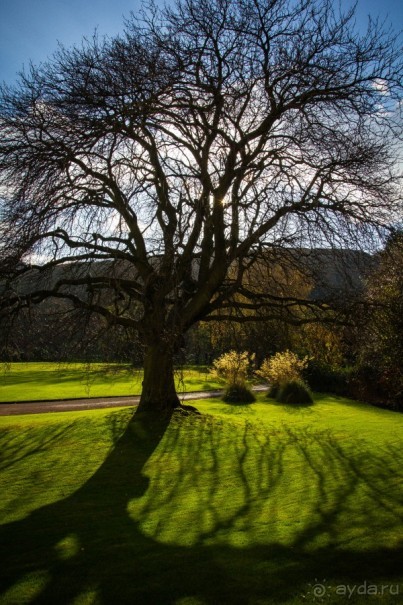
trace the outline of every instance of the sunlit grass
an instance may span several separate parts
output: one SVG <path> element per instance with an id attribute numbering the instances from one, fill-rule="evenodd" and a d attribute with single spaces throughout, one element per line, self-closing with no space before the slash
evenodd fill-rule
<path id="1" fill-rule="evenodd" d="M 174 416 L 167 428 L 150 430 L 140 421 L 128 425 L 133 409 L 90 411 L 0 418 L 1 468 L 0 552 L 3 563 L 2 603 L 110 603 L 234 604 L 313 603 L 312 585 L 326 578 L 326 603 L 341 604 L 336 587 L 367 585 L 403 585 L 401 536 L 403 531 L 402 468 L 403 416 L 337 397 L 318 396 L 313 406 L 283 406 L 261 395 L 255 404 L 230 405 L 216 399 L 194 402 L 203 415 Z M 397 603 L 396 595 L 353 594 L 348 603 Z"/>
<path id="2" fill-rule="evenodd" d="M 92 397 L 104 397 L 134 395 L 140 394 L 143 377 L 143 372 L 128 365 L 94 363 L 90 365 L 79 363 L 16 363 L 0 365 L 0 402 L 47 400 Z M 176 383 L 178 391 L 193 391 L 213 389 L 219 387 L 218 383 L 211 378 L 207 367 L 177 369 L 176 374 Z"/>

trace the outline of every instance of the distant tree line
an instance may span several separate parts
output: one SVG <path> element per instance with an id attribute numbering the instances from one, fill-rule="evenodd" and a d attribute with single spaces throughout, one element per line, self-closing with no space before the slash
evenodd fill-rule
<path id="1" fill-rule="evenodd" d="M 398 230 L 389 240 L 385 249 L 373 257 L 358 255 L 339 254 L 340 270 L 344 269 L 344 288 L 337 289 L 334 284 L 341 286 L 334 260 L 326 265 L 321 254 L 315 255 L 320 261 L 320 271 L 304 270 L 294 262 L 278 263 L 276 270 L 271 263 L 269 269 L 277 274 L 270 287 L 271 292 L 279 289 L 293 296 L 322 288 L 334 300 L 339 299 L 337 323 L 305 321 L 306 309 L 300 310 L 300 320 L 290 324 L 289 318 L 240 322 L 227 319 L 199 323 L 189 330 L 175 359 L 177 365 L 211 365 L 217 357 L 230 350 L 254 352 L 257 367 L 266 357 L 288 349 L 310 358 L 306 373 L 307 379 L 315 390 L 331 391 L 398 408 L 402 405 L 403 391 L 403 236 Z M 69 301 L 48 299 L 18 315 L 13 321 L 12 329 L 1 331 L 0 342 L 2 360 L 12 361 L 85 361 L 122 362 L 141 367 L 143 356 L 142 346 L 135 331 L 108 323 L 104 318 L 75 309 Z M 233 313 L 238 312 L 234 303 Z"/>

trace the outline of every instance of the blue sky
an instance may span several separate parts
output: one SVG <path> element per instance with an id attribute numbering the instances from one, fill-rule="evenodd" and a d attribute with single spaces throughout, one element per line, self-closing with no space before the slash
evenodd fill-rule
<path id="1" fill-rule="evenodd" d="M 83 36 L 91 36 L 96 28 L 101 35 L 107 34 L 113 35 L 122 30 L 123 16 L 128 16 L 131 10 L 135 12 L 139 10 L 141 0 L 0 0 L 0 81 L 5 81 L 10 84 L 16 79 L 17 72 L 31 60 L 36 64 L 44 60 L 56 50 L 58 41 L 67 46 L 79 43 Z M 403 29 L 403 0 L 358 0 L 357 22 L 359 26 L 364 26 L 368 14 L 383 16 L 388 16 L 395 29 Z M 348 4 L 351 0 L 343 0 L 343 4 Z"/>

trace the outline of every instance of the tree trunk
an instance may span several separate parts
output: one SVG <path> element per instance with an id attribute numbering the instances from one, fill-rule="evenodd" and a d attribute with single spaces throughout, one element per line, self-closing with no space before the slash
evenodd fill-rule
<path id="1" fill-rule="evenodd" d="M 144 376 L 142 392 L 138 410 L 165 413 L 170 413 L 175 408 L 181 405 L 175 389 L 173 359 L 173 352 L 171 347 L 167 348 L 166 346 L 153 344 L 148 346 L 146 350 L 144 365 Z"/>

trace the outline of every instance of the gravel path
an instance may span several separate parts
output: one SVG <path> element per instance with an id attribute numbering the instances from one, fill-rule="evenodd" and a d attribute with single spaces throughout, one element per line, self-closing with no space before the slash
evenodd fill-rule
<path id="1" fill-rule="evenodd" d="M 125 396 L 121 397 L 99 398 L 75 399 L 67 400 L 26 402 L 0 403 L 0 416 L 16 415 L 23 414 L 35 414 L 39 413 L 73 411 L 130 406 L 136 406 L 139 402 L 140 396 Z M 196 391 L 182 394 L 179 396 L 181 400 L 187 400 L 218 397 L 221 395 L 222 391 Z"/>

